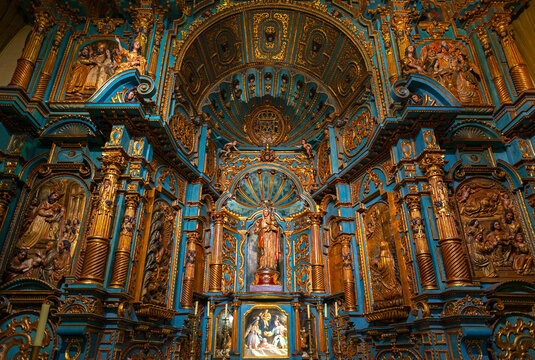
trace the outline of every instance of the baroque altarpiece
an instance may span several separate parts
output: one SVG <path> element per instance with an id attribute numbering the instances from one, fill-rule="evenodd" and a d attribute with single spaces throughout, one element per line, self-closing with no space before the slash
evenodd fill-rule
<path id="1" fill-rule="evenodd" d="M 136 360 L 191 359 L 415 359 L 535 359 L 535 125 L 535 87 L 510 25 L 530 5 L 525 1 L 460 1 L 238 0 L 124 1 L 24 0 L 20 6 L 34 22 L 9 85 L 0 88 L 0 359 Z"/>

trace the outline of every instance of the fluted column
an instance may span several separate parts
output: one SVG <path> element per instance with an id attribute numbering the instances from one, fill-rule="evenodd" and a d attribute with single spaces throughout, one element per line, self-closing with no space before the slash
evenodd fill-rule
<path id="1" fill-rule="evenodd" d="M 477 30 L 477 34 L 480 41 L 483 47 L 492 80 L 499 98 L 501 104 L 507 103 L 511 103 L 511 98 L 502 72 L 500 68 L 497 60 L 492 49 L 486 28 L 480 25 Z"/>
<path id="2" fill-rule="evenodd" d="M 310 240 L 311 244 L 310 246 L 312 281 L 312 292 L 319 293 L 325 292 L 324 273 L 324 269 L 321 245 L 320 225 L 323 219 L 323 212 L 309 212 L 308 214 L 311 224 L 311 235 Z"/>
<path id="3" fill-rule="evenodd" d="M 396 60 L 394 52 L 394 46 L 390 32 L 390 30 L 387 22 L 383 18 L 383 22 L 381 25 L 381 34 L 383 38 L 383 41 L 385 49 L 385 53 L 390 84 L 392 84 L 397 81 L 399 77 Z"/>
<path id="4" fill-rule="evenodd" d="M 122 223 L 118 245 L 115 254 L 113 265 L 113 271 L 110 286 L 112 288 L 124 289 L 126 282 L 129 264 L 130 263 L 131 247 L 135 228 L 136 214 L 140 198 L 139 194 L 128 194 L 125 198 L 125 202 L 126 206 Z"/>
<path id="5" fill-rule="evenodd" d="M 65 35 L 66 29 L 65 25 L 61 24 L 56 30 L 53 42 L 51 47 L 47 54 L 45 62 L 41 73 L 38 80 L 35 92 L 32 98 L 34 100 L 42 101 L 52 75 L 57 58 L 59 47 Z"/>
<path id="6" fill-rule="evenodd" d="M 224 212 L 212 212 L 211 214 L 214 224 L 214 228 L 212 250 L 212 254 L 210 268 L 209 288 L 209 292 L 221 292 L 222 272 L 222 257 L 223 235 Z"/>
<path id="7" fill-rule="evenodd" d="M 80 282 L 102 285 L 105 273 L 109 250 L 111 223 L 114 215 L 115 205 L 115 200 L 119 184 L 118 180 L 126 164 L 123 150 L 108 150 L 103 153 L 101 161 L 102 165 L 101 170 L 103 174 L 103 178 L 99 188 L 99 197 L 95 205 L 96 206 L 89 233 L 87 237 L 85 255 L 82 271 L 80 278 Z"/>
<path id="8" fill-rule="evenodd" d="M 413 238 L 415 246 L 416 260 L 418 268 L 421 286 L 423 290 L 436 289 L 437 287 L 436 276 L 434 270 L 432 257 L 429 248 L 425 231 L 424 221 L 421 215 L 420 204 L 420 195 L 409 195 L 404 199 L 409 209 L 409 215 Z"/>
<path id="9" fill-rule="evenodd" d="M 431 197 L 439 235 L 439 243 L 441 250 L 446 276 L 447 287 L 471 285 L 471 280 L 469 267 L 460 236 L 456 225 L 455 216 L 450 204 L 449 200 L 447 187 L 443 181 L 445 160 L 443 153 L 426 153 L 420 161 L 420 167 L 424 171 L 429 183 Z"/>
<path id="10" fill-rule="evenodd" d="M 527 66 L 522 58 L 515 41 L 510 26 L 510 21 L 511 19 L 509 14 L 499 13 L 494 16 L 491 21 L 491 28 L 498 34 L 506 59 L 514 86 L 518 93 L 534 88 Z"/>
<path id="11" fill-rule="evenodd" d="M 318 339 L 319 345 L 319 352 L 324 354 L 325 350 L 325 328 L 324 324 L 323 307 L 321 304 L 316 304 L 316 308 L 318 315 L 318 329 L 319 335 Z"/>
<path id="12" fill-rule="evenodd" d="M 25 44 L 22 55 L 17 61 L 17 66 L 9 86 L 17 86 L 26 91 L 35 67 L 36 60 L 48 28 L 53 24 L 55 19 L 54 16 L 49 9 L 41 7 L 35 10 L 35 20 L 33 28 Z"/>
<path id="13" fill-rule="evenodd" d="M 346 311 L 352 311 L 356 310 L 356 303 L 355 290 L 354 292 L 355 285 L 353 273 L 353 267 L 351 253 L 350 242 L 351 236 L 343 236 L 341 243 L 342 245 L 342 254 L 343 274 L 344 292 Z"/>
<path id="14" fill-rule="evenodd" d="M 292 304 L 294 311 L 294 322 L 295 342 L 295 351 L 300 353 L 301 349 L 301 343 L 300 330 L 301 332 L 300 325 L 300 303 L 296 302 L 292 303 Z"/>
<path id="15" fill-rule="evenodd" d="M 155 78 L 158 62 L 159 54 L 161 42 L 164 30 L 164 25 L 162 21 L 158 20 L 155 30 L 153 46 L 151 48 L 151 53 L 150 60 L 148 68 L 148 76 L 155 80 Z"/>
<path id="16" fill-rule="evenodd" d="M 186 260 L 183 283 L 181 301 L 182 307 L 187 308 L 192 308 L 193 304 L 193 290 L 195 274 L 196 252 L 196 245 L 200 238 L 200 234 L 196 231 L 186 231 L 187 243 Z"/>

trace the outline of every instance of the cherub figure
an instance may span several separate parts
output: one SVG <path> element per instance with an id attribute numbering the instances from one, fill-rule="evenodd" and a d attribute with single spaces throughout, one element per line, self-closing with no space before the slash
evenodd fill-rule
<path id="1" fill-rule="evenodd" d="M 301 139 L 303 140 L 301 141 L 303 149 L 306 151 L 308 158 L 313 158 L 314 156 L 312 146 L 308 143 L 307 143 L 305 139 Z"/>
<path id="2" fill-rule="evenodd" d="M 236 140 L 233 141 L 228 143 L 224 145 L 224 147 L 220 152 L 222 158 L 226 157 L 230 154 L 232 150 L 238 151 L 237 146 L 236 148 L 237 142 Z"/>

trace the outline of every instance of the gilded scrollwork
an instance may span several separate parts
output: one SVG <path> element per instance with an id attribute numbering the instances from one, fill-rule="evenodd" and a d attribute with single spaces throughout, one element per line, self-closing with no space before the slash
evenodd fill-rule
<path id="1" fill-rule="evenodd" d="M 236 235 L 228 232 L 223 233 L 222 262 L 222 293 L 229 293 L 233 291 L 235 287 L 236 271 L 236 260 L 237 240 Z"/>
<path id="2" fill-rule="evenodd" d="M 8 359 L 8 354 L 10 355 L 9 359 L 30 359 L 30 355 L 32 351 L 32 339 L 31 334 L 37 330 L 39 319 L 40 318 L 33 316 L 33 321 L 31 315 L 26 315 L 19 318 L 14 316 L 8 324 L 4 326 L 2 323 L 2 330 L 0 330 L 0 359 Z M 48 352 L 50 344 L 54 342 L 54 335 L 49 326 L 48 325 L 45 329 L 42 345 L 46 350 L 39 353 L 36 359 L 41 360 L 47 360 L 51 354 Z"/>
<path id="3" fill-rule="evenodd" d="M 535 326 L 533 321 L 525 321 L 521 318 L 518 318 L 516 322 L 512 324 L 511 322 L 507 321 L 505 325 L 500 327 L 498 331 L 495 334 L 494 341 L 496 345 L 503 353 L 496 354 L 499 360 L 515 360 L 526 359 L 533 355 L 533 350 L 535 347 Z"/>
<path id="4" fill-rule="evenodd" d="M 188 154 L 192 152 L 194 148 L 196 139 L 196 127 L 188 118 L 188 117 L 178 112 L 177 112 L 169 119 L 169 126 L 173 135 L 175 139 L 179 144 L 186 152 Z"/>
<path id="5" fill-rule="evenodd" d="M 328 140 L 323 140 L 320 144 L 317 151 L 317 173 L 319 181 L 322 185 L 329 178 L 331 174 L 330 152 L 330 148 Z"/>
<path id="6" fill-rule="evenodd" d="M 370 134 L 374 127 L 375 123 L 373 117 L 369 111 L 365 111 L 355 116 L 342 130 L 342 135 L 343 145 L 344 151 L 347 156 L 351 156 L 355 154 L 355 150 L 357 150 Z"/>

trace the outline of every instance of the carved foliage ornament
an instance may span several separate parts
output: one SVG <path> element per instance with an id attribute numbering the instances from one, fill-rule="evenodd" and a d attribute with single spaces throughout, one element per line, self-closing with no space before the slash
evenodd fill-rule
<path id="1" fill-rule="evenodd" d="M 27 315 L 20 318 L 12 318 L 8 325 L 0 324 L 0 359 L 8 359 L 8 352 L 9 354 L 9 359 L 30 359 L 30 355 L 32 350 L 32 335 L 34 336 L 39 321 L 39 317 Z M 49 346 L 53 340 L 53 336 L 54 336 L 49 327 L 45 329 L 44 337 L 42 344 L 45 349 L 45 351 L 40 352 L 37 359 L 40 360 L 46 360 L 50 357 Z"/>
<path id="2" fill-rule="evenodd" d="M 498 360 L 504 360 L 527 359 L 532 357 L 534 355 L 535 341 L 535 326 L 533 321 L 525 321 L 521 317 L 513 324 L 507 321 L 505 326 L 500 327 L 495 336 L 494 341 L 497 347 L 504 352 L 498 354 Z"/>
<path id="3" fill-rule="evenodd" d="M 369 111 L 364 111 L 353 118 L 345 127 L 342 132 L 343 143 L 344 147 L 344 151 L 346 155 L 350 156 L 354 155 L 355 151 L 363 142 L 370 134 L 374 127 L 374 120 L 372 116 Z"/>
<path id="4" fill-rule="evenodd" d="M 178 112 L 170 118 L 169 125 L 171 129 L 173 136 L 180 146 L 182 146 L 188 154 L 192 152 L 194 148 L 195 142 L 195 138 L 196 128 L 194 124 L 184 115 Z"/>

